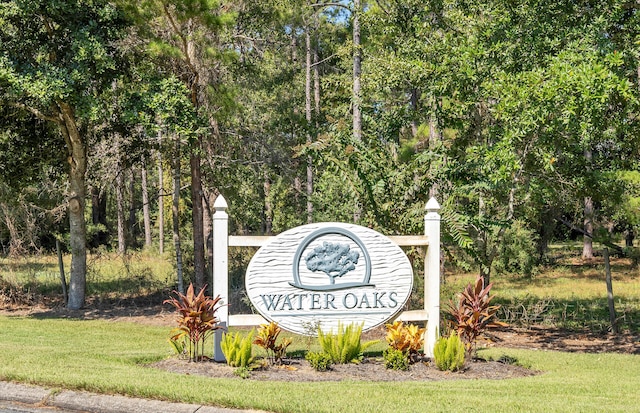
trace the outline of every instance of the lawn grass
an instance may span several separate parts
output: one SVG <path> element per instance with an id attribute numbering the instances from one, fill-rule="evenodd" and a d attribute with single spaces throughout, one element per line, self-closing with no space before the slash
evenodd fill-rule
<path id="1" fill-rule="evenodd" d="M 492 274 L 491 279 L 493 285 L 492 292 L 496 297 L 493 301 L 503 307 L 497 315 L 509 324 L 527 327 L 531 325 L 538 324 L 578 331 L 587 330 L 596 333 L 602 333 L 610 331 L 604 264 L 602 257 L 597 257 L 593 260 L 583 262 L 574 251 L 566 248 L 554 250 L 554 265 L 542 268 L 537 274 L 529 277 L 511 274 Z M 640 334 L 640 269 L 632 267 L 630 259 L 612 257 L 612 283 L 617 320 L 619 330 L 635 334 Z M 446 274 L 446 282 L 442 289 L 441 299 L 443 306 L 468 283 L 473 282 L 477 273 L 465 273 L 455 272 Z"/>
<path id="2" fill-rule="evenodd" d="M 136 251 L 121 255 L 114 253 L 107 253 L 99 250 L 94 252 L 89 252 L 87 258 L 87 296 L 106 298 L 115 295 L 122 297 L 150 295 L 162 290 L 174 288 L 174 271 L 168 258 L 151 252 L 140 252 Z M 62 290 L 57 257 L 53 255 L 36 255 L 17 258 L 0 257 L 0 281 L 25 291 L 51 297 L 61 297 Z M 67 254 L 63 256 L 66 277 L 68 281 L 71 256 Z"/>
<path id="3" fill-rule="evenodd" d="M 626 412 L 637 411 L 640 401 L 640 355 L 584 354 L 494 348 L 480 351 L 482 357 L 497 358 L 503 355 L 515 357 L 520 363 L 543 373 L 533 377 L 504 380 L 460 380 L 441 382 L 420 382 L 384 383 L 355 381 L 310 383 L 268 382 L 239 379 L 218 379 L 172 373 L 151 368 L 144 365 L 171 356 L 171 349 L 166 340 L 170 328 L 97 320 L 0 316 L 0 379 L 65 388 L 177 401 L 281 412 L 403 412 L 444 411 L 497 412 L 559 412 L 590 411 Z M 518 320 L 524 324 L 535 322 L 567 328 L 605 330 L 608 323 L 603 265 L 597 260 L 586 264 L 558 253 L 556 264 L 529 278 L 512 275 L 493 274 L 495 299 L 506 309 L 527 309 L 527 320 Z M 149 253 L 135 253 L 127 258 L 111 254 L 92 254 L 89 258 L 88 295 L 93 297 L 132 296 L 168 291 L 173 288 L 173 270 L 168 259 Z M 46 295 L 59 294 L 59 277 L 56 257 L 41 256 L 14 260 L 0 259 L 0 276 L 3 281 Z M 625 330 L 638 334 L 640 322 L 640 273 L 622 260 L 613 260 L 613 285 L 620 322 Z M 475 278 L 475 274 L 448 273 L 442 292 L 443 304 Z M 295 336 L 289 353 L 299 355 L 308 350 L 318 351 L 317 341 Z M 380 342 L 369 350 L 372 355 L 379 355 L 386 344 Z"/>
<path id="4" fill-rule="evenodd" d="M 535 412 L 594 411 L 627 412 L 636 411 L 640 403 L 640 356 L 612 354 L 583 354 L 491 348 L 481 352 L 481 356 L 497 358 L 503 355 L 515 357 L 520 363 L 544 373 L 533 377 L 504 380 L 460 380 L 440 382 L 332 382 L 310 383 L 270 382 L 235 379 L 216 379 L 167 372 L 143 366 L 147 363 L 169 357 L 168 328 L 99 320 L 44 319 L 0 316 L 0 379 L 45 385 L 56 388 L 65 388 L 240 408 L 253 408 L 276 412 L 412 412 L 435 411 L 514 412 L 520 411 Z M 291 351 L 304 351 L 304 339 L 296 339 Z"/>

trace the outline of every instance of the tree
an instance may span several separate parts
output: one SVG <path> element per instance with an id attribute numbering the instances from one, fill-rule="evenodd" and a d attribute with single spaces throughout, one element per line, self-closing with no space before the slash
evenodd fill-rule
<path id="1" fill-rule="evenodd" d="M 190 102 L 197 111 L 201 111 L 211 124 L 211 129 L 215 132 L 217 123 L 214 114 L 219 108 L 216 99 L 225 93 L 221 83 L 221 73 L 224 68 L 224 59 L 235 52 L 226 53 L 225 48 L 221 43 L 221 34 L 225 28 L 232 24 L 234 15 L 230 10 L 231 6 L 223 2 L 194 0 L 183 1 L 148 0 L 139 3 L 133 2 L 129 3 L 129 9 L 134 15 L 148 44 L 148 50 L 158 58 L 157 65 L 181 80 L 189 90 Z M 191 177 L 191 204 L 193 228 L 195 286 L 201 289 L 205 284 L 205 246 L 203 196 L 204 196 L 201 154 L 205 147 L 205 136 L 201 133 L 189 148 L 189 158 Z"/>
<path id="2" fill-rule="evenodd" d="M 85 210 L 87 158 L 87 135 L 94 102 L 100 98 L 100 93 L 107 88 L 121 67 L 116 62 L 118 55 L 117 42 L 126 23 L 117 7 L 106 1 L 51 2 L 42 0 L 26 2 L 18 1 L 7 1 L 0 4 L 0 90 L 2 102 L 55 125 L 66 145 L 68 165 L 68 183 L 67 198 L 70 229 L 70 246 L 72 257 L 68 308 L 77 309 L 83 306 L 85 297 L 86 271 L 86 225 L 84 217 Z"/>

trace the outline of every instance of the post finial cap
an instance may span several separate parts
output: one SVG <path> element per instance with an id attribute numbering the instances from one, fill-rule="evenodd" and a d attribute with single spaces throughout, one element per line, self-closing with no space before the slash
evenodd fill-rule
<path id="1" fill-rule="evenodd" d="M 216 199 L 213 206 L 216 211 L 221 210 L 225 210 L 229 207 L 225 199 L 222 194 L 219 194 L 216 198 Z"/>
<path id="2" fill-rule="evenodd" d="M 440 210 L 441 208 L 435 197 L 431 197 L 427 203 L 425 209 L 426 211 L 431 212 L 436 212 Z"/>

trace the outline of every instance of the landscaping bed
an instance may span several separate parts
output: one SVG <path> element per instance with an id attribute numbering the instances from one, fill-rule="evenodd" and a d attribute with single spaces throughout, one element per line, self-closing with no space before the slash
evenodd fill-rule
<path id="1" fill-rule="evenodd" d="M 257 380 L 307 382 L 334 381 L 379 381 L 383 382 L 402 381 L 426 381 L 472 379 L 504 379 L 531 376 L 537 374 L 537 372 L 518 365 L 510 364 L 511 360 L 493 361 L 478 360 L 467 363 L 461 371 L 455 372 L 441 371 L 428 361 L 421 361 L 412 365 L 408 371 L 402 371 L 386 369 L 381 358 L 365 358 L 361 363 L 339 364 L 333 365 L 329 371 L 320 372 L 313 369 L 305 359 L 288 359 L 282 366 L 270 366 L 252 370 L 246 379 Z M 239 376 L 235 373 L 236 369 L 225 364 L 211 361 L 197 362 L 191 362 L 174 357 L 150 365 L 150 367 L 178 373 L 221 378 L 235 378 L 241 380 Z"/>

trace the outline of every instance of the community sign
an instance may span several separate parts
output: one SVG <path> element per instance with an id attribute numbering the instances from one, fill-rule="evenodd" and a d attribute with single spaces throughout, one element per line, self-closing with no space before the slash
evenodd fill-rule
<path id="1" fill-rule="evenodd" d="M 371 229 L 352 224 L 336 223 L 316 223 L 293 228 L 273 238 L 254 255 L 247 270 L 245 281 L 249 299 L 262 316 L 289 331 L 305 335 L 315 335 L 318 325 L 324 331 L 337 331 L 337 325 L 362 324 L 365 331 L 380 325 L 392 318 L 403 309 L 411 293 L 413 280 L 412 266 L 401 248 L 387 237 Z"/>

